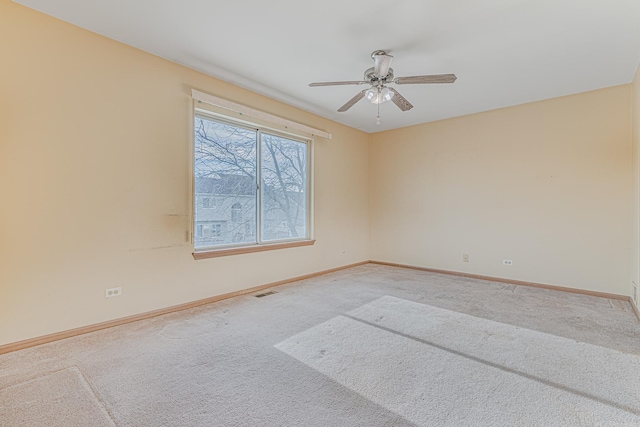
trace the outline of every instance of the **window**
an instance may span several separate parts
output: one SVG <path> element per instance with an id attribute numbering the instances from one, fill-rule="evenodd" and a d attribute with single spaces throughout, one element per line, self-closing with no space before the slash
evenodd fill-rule
<path id="1" fill-rule="evenodd" d="M 242 216 L 242 205 L 239 203 L 234 203 L 231 208 L 231 220 L 232 222 L 237 223 L 241 222 Z"/>
<path id="2" fill-rule="evenodd" d="M 201 199 L 203 203 L 195 203 L 194 222 L 194 246 L 196 250 L 218 249 L 226 247 L 259 245 L 310 239 L 309 164 L 310 142 L 300 139 L 296 139 L 267 130 L 252 128 L 216 119 L 197 113 L 195 120 L 194 150 L 195 200 Z"/>
<path id="3" fill-rule="evenodd" d="M 216 223 L 208 225 L 208 227 L 205 227 L 205 235 L 216 238 L 221 236 L 222 225 L 218 223 Z"/>

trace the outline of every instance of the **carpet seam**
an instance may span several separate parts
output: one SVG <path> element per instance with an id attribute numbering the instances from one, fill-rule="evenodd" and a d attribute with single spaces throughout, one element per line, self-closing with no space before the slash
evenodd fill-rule
<path id="1" fill-rule="evenodd" d="M 72 365 L 63 368 L 52 371 L 49 371 L 45 373 L 41 373 L 25 380 L 5 387 L 0 389 L 0 391 L 5 391 L 19 386 L 28 384 L 32 382 L 47 376 L 55 374 L 72 368 L 77 365 Z"/>
<path id="2" fill-rule="evenodd" d="M 95 399 L 99 407 L 115 427 L 120 427 L 120 424 L 116 422 L 114 416 L 109 409 L 102 398 L 97 392 L 95 387 L 81 368 L 76 364 L 74 364 L 63 368 L 51 371 L 45 372 L 25 380 L 0 389 L 0 392 L 8 391 L 14 388 L 24 386 L 47 377 L 66 371 L 75 369 L 80 375 L 80 379 L 84 381 L 88 387 L 92 395 Z"/>
<path id="3" fill-rule="evenodd" d="M 102 397 L 97 391 L 97 389 L 83 370 L 79 365 L 74 365 L 78 370 L 92 392 L 94 396 L 111 421 L 115 427 L 120 427 L 120 424 L 116 422 L 116 420 L 114 416 L 106 404 L 105 400 Z"/>

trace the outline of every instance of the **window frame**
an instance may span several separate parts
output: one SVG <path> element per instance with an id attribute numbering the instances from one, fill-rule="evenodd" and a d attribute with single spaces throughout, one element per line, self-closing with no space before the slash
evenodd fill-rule
<path id="1" fill-rule="evenodd" d="M 290 132 L 254 122 L 231 118 L 225 115 L 213 112 L 207 109 L 199 108 L 194 106 L 191 116 L 191 155 L 190 165 L 191 185 L 190 240 L 193 250 L 193 256 L 196 260 L 201 259 L 287 248 L 312 245 L 315 243 L 313 222 L 314 216 L 314 139 L 300 134 Z M 247 243 L 236 243 L 196 248 L 194 234 L 196 218 L 195 151 L 195 123 L 198 118 L 217 122 L 228 125 L 251 130 L 256 132 L 256 225 L 255 229 L 256 235 L 255 242 Z M 306 148 L 306 211 L 305 215 L 306 227 L 306 236 L 292 238 L 263 240 L 262 207 L 263 192 L 262 179 L 262 137 L 263 133 L 305 144 Z"/>

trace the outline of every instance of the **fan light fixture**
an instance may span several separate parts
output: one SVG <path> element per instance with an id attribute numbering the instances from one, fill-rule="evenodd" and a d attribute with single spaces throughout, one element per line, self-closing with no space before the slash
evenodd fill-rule
<path id="1" fill-rule="evenodd" d="M 365 97 L 371 103 L 377 105 L 378 113 L 376 117 L 376 123 L 380 125 L 380 104 L 391 100 L 401 111 L 407 111 L 413 108 L 412 104 L 393 88 L 386 87 L 387 84 L 395 84 L 399 85 L 412 84 L 427 84 L 454 83 L 457 78 L 454 74 L 425 75 L 402 77 L 394 77 L 394 70 L 390 67 L 393 57 L 383 50 L 376 50 L 370 55 L 374 62 L 374 66 L 364 71 L 364 79 L 348 81 L 318 82 L 309 84 L 310 87 L 329 86 L 356 85 L 366 84 L 372 87 L 367 90 L 362 90 L 337 110 L 339 112 L 346 112 L 358 102 Z"/>
<path id="2" fill-rule="evenodd" d="M 366 91 L 365 96 L 367 100 L 373 104 L 380 104 L 389 101 L 393 98 L 394 94 L 388 87 L 384 87 L 382 88 L 372 88 Z"/>

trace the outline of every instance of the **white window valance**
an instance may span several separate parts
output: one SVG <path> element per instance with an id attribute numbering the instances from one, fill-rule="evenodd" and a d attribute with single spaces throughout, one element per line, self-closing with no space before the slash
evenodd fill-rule
<path id="1" fill-rule="evenodd" d="M 331 134 L 321 130 L 317 129 L 298 123 L 255 109 L 215 96 L 198 91 L 194 89 L 192 92 L 192 98 L 197 101 L 202 102 L 240 114 L 244 116 L 262 120 L 272 123 L 285 126 L 286 128 L 303 132 L 316 136 L 328 139 L 332 138 Z"/>

